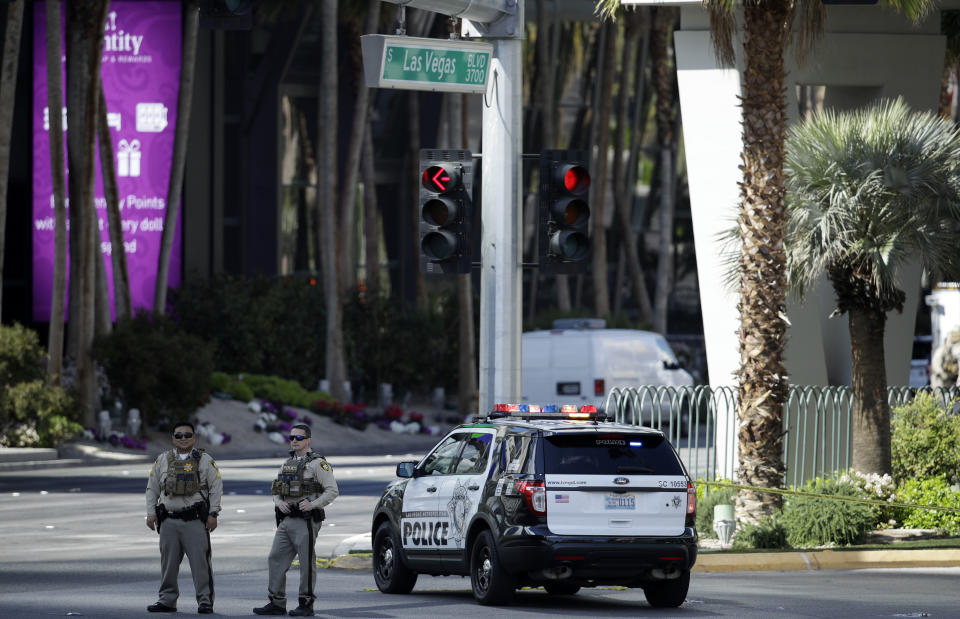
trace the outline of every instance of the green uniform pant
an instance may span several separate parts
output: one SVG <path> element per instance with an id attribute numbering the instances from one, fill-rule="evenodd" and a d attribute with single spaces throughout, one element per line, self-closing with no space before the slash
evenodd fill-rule
<path id="1" fill-rule="evenodd" d="M 295 556 L 299 557 L 300 567 L 300 579 L 298 597 L 307 599 L 312 603 L 315 599 L 314 590 L 316 577 L 315 554 L 315 543 L 321 524 L 317 522 L 295 517 L 288 517 L 283 519 L 277 528 L 268 560 L 269 572 L 268 594 L 272 603 L 281 607 L 286 606 L 286 575 Z"/>
<path id="2" fill-rule="evenodd" d="M 214 585 L 211 560 L 210 537 L 204 523 L 199 520 L 185 521 L 167 517 L 160 529 L 159 542 L 161 557 L 161 584 L 159 592 L 159 602 L 168 606 L 175 607 L 179 596 L 178 579 L 179 569 L 185 554 L 189 562 L 198 604 L 208 604 L 212 606 L 214 602 Z"/>

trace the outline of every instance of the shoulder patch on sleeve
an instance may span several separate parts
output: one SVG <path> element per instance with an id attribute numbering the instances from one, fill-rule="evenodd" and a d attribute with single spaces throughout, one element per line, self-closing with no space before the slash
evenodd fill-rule
<path id="1" fill-rule="evenodd" d="M 325 471 L 329 472 L 331 470 L 331 466 L 325 460 L 321 460 L 319 464 L 320 468 Z"/>

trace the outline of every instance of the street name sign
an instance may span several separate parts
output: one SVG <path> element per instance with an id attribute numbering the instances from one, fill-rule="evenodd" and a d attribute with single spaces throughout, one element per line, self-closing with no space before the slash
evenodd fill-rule
<path id="1" fill-rule="evenodd" d="M 485 93 L 493 51 L 492 44 L 472 41 L 450 40 L 374 34 L 361 36 L 365 81 L 367 87 L 470 93 Z"/>

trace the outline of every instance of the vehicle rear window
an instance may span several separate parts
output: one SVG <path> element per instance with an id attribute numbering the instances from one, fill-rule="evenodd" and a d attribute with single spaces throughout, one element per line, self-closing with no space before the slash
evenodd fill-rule
<path id="1" fill-rule="evenodd" d="M 545 442 L 545 472 L 553 474 L 608 475 L 626 474 L 645 475 L 684 475 L 682 465 L 667 441 L 661 436 L 621 433 L 591 433 L 587 434 L 557 435 L 547 436 Z"/>

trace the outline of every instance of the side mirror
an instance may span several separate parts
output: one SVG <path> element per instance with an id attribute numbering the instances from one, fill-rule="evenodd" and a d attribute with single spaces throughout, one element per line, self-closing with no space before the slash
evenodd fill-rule
<path id="1" fill-rule="evenodd" d="M 410 478 L 414 477 L 416 462 L 410 461 L 405 462 L 397 463 L 396 475 L 401 478 Z"/>

